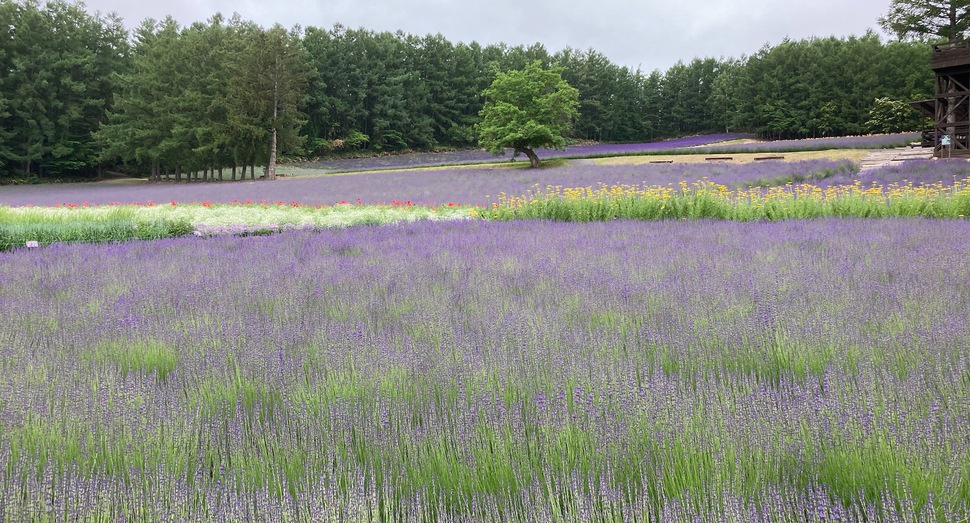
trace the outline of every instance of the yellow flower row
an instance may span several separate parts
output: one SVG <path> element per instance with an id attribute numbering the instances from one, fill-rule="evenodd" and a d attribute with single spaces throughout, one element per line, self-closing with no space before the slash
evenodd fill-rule
<path id="1" fill-rule="evenodd" d="M 528 195 L 518 197 L 499 194 L 499 205 L 513 208 L 555 199 L 567 202 L 631 199 L 668 200 L 689 195 L 714 197 L 723 203 L 756 205 L 769 202 L 783 202 L 797 200 L 808 200 L 825 203 L 848 198 L 908 199 L 931 200 L 955 196 L 970 196 L 970 176 L 949 186 L 938 183 L 917 186 L 910 183 L 873 184 L 865 187 L 859 180 L 852 184 L 821 187 L 807 183 L 795 184 L 766 188 L 759 187 L 735 189 L 706 180 L 690 183 L 680 182 L 679 187 L 652 185 L 609 184 L 602 183 L 598 186 L 568 187 L 550 185 L 540 190 L 537 184 Z"/>

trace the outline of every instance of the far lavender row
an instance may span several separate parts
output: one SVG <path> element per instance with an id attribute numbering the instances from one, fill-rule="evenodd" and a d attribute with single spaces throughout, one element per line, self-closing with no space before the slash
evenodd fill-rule
<path id="1" fill-rule="evenodd" d="M 628 144 L 596 144 L 571 146 L 564 150 L 541 149 L 536 152 L 543 158 L 612 156 L 646 154 L 666 151 L 677 153 L 731 150 L 755 152 L 760 151 L 843 149 L 872 149 L 898 147 L 909 145 L 920 138 L 919 133 L 908 133 L 847 137 L 832 137 L 796 140 L 777 140 L 773 141 L 751 140 L 742 144 L 736 141 L 754 136 L 737 133 L 709 134 L 655 142 Z M 299 164 L 308 167 L 338 172 L 404 168 L 439 165 L 453 165 L 496 161 L 500 160 L 481 149 L 433 153 L 418 153 L 362 158 L 328 160 Z M 511 159 L 511 150 L 504 157 Z M 731 142 L 720 146 L 719 142 Z"/>
<path id="2" fill-rule="evenodd" d="M 901 133 L 899 134 L 875 135 L 848 137 L 829 137 L 795 140 L 757 141 L 741 144 L 710 145 L 703 148 L 712 150 L 727 149 L 753 152 L 787 150 L 791 151 L 806 150 L 847 149 L 869 149 L 890 148 L 907 146 L 920 140 L 920 133 Z"/>
<path id="3" fill-rule="evenodd" d="M 970 300 L 967 221 L 823 219 L 774 223 L 680 222 L 550 223 L 430 222 L 244 238 L 189 238 L 109 245 L 63 245 L 0 255 L 0 520 L 331 521 L 854 521 L 963 521 L 970 515 Z"/>
<path id="4" fill-rule="evenodd" d="M 510 169 L 495 167 L 457 167 L 437 170 L 395 171 L 324 177 L 302 177 L 271 182 L 254 182 L 191 184 L 123 185 L 73 184 L 57 186 L 24 186 L 0 187 L 0 205 L 16 206 L 29 205 L 49 206 L 64 203 L 108 204 L 114 202 L 125 204 L 140 202 L 167 203 L 173 201 L 184 203 L 209 201 L 216 203 L 257 201 L 331 205 L 343 201 L 356 203 L 358 199 L 367 204 L 410 201 L 414 203 L 487 205 L 498 200 L 498 194 L 521 195 L 538 186 L 544 188 L 549 185 L 578 187 L 619 184 L 675 185 L 682 181 L 694 182 L 705 178 L 729 186 L 740 186 L 749 183 L 783 183 L 787 180 L 810 181 L 834 175 L 850 178 L 857 169 L 848 161 L 813 160 L 800 162 L 774 162 L 750 164 L 690 164 L 686 163 L 607 166 L 576 162 L 563 166 L 545 169 Z"/>
<path id="5" fill-rule="evenodd" d="M 324 160 L 305 163 L 300 165 L 312 168 L 338 172 L 349 171 L 364 171 L 382 169 L 396 169 L 414 167 L 441 165 L 451 165 L 500 161 L 504 157 L 497 157 L 481 149 L 469 149 L 442 152 L 395 154 L 372 157 Z M 565 150 L 547 149 L 539 149 L 535 152 L 543 158 L 553 158 L 567 156 L 608 155 L 620 155 L 660 150 L 669 150 L 700 146 L 749 137 L 750 135 L 735 133 L 721 133 L 723 134 L 701 135 L 654 142 L 618 144 L 604 143 L 568 146 Z M 513 151 L 509 150 L 504 158 L 511 159 Z"/>

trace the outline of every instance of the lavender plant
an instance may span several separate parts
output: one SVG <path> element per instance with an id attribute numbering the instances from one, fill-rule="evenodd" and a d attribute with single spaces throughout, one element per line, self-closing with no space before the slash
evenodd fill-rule
<path id="1" fill-rule="evenodd" d="M 897 184 L 898 185 L 927 186 L 935 185 L 944 186 L 951 186 L 956 182 L 964 180 L 970 176 L 970 163 L 965 160 L 909 160 L 892 164 L 857 175 L 851 176 L 847 173 L 834 173 L 829 177 L 820 178 L 815 184 L 821 187 L 827 187 L 838 185 L 852 184 L 858 181 L 864 186 Z"/>
<path id="2" fill-rule="evenodd" d="M 449 203 L 488 205 L 495 202 L 499 193 L 514 195 L 522 194 L 536 186 L 559 185 L 574 187 L 604 184 L 677 185 L 680 181 L 693 182 L 707 179 L 724 185 L 737 186 L 759 183 L 773 185 L 795 180 L 817 180 L 838 175 L 850 178 L 857 168 L 848 161 L 811 160 L 807 161 L 742 164 L 715 164 L 677 163 L 666 165 L 600 165 L 578 162 L 541 170 L 523 170 L 492 167 L 459 167 L 431 170 L 395 171 L 327 177 L 311 177 L 282 180 L 273 183 L 261 182 L 119 186 L 92 184 L 65 184 L 61 186 L 22 186 L 0 187 L 0 205 L 25 206 L 130 204 L 198 203 L 264 202 L 272 205 L 276 202 L 331 206 L 342 202 L 389 205 L 398 202 L 432 205 L 445 205 Z"/>
<path id="3" fill-rule="evenodd" d="M 918 133 L 905 133 L 881 135 L 843 137 L 829 137 L 812 139 L 763 141 L 753 140 L 743 143 L 736 143 L 740 140 L 751 139 L 751 135 L 726 133 L 720 134 L 695 136 L 656 142 L 628 144 L 598 144 L 570 146 L 565 150 L 541 150 L 543 158 L 592 158 L 631 155 L 682 154 L 746 152 L 804 151 L 838 149 L 880 149 L 906 146 L 920 138 Z M 432 153 L 417 153 L 364 158 L 337 159 L 297 164 L 300 166 L 337 172 L 360 171 L 443 165 L 456 165 L 491 162 L 495 159 L 482 150 L 467 150 Z"/>
<path id="4" fill-rule="evenodd" d="M 479 216 L 491 219 L 546 218 L 573 221 L 608 220 L 619 218 L 649 219 L 712 218 L 734 220 L 809 218 L 825 216 L 887 217 L 896 216 L 960 217 L 970 215 L 966 162 L 917 161 L 870 172 L 857 180 L 855 165 L 847 161 L 814 160 L 786 163 L 739 165 L 670 164 L 666 165 L 576 165 L 547 170 L 536 176 L 517 177 L 518 171 L 496 173 L 485 170 L 470 176 L 461 170 L 437 172 L 423 180 L 412 179 L 414 191 L 464 186 L 467 191 L 487 190 L 488 185 L 517 187 L 527 194 L 523 197 L 508 196 L 504 191 L 483 200 L 497 199 L 487 208 L 469 208 L 456 203 L 416 205 L 409 201 L 393 201 L 388 205 L 341 201 L 333 206 L 302 205 L 295 200 L 258 203 L 237 200 L 227 204 L 184 204 L 89 205 L 0 208 L 0 250 L 36 241 L 42 244 L 69 241 L 120 241 L 132 238 L 153 238 L 183 234 L 264 234 L 290 229 L 311 229 L 427 219 L 465 219 Z M 373 196 L 383 187 L 361 183 L 356 188 Z M 560 181 L 571 185 L 541 188 L 537 180 Z M 595 180 L 627 180 L 634 184 L 606 184 Z M 386 182 L 394 173 L 376 175 Z M 365 177 L 356 177 L 360 182 L 373 181 Z"/>
<path id="5" fill-rule="evenodd" d="M 785 222 L 426 222 L 249 237 L 184 238 L 122 244 L 68 245 L 0 254 L 0 520 L 357 521 L 959 521 L 970 515 L 970 350 L 969 266 L 962 239 L 970 237 L 968 221 L 823 219 Z"/>
<path id="6" fill-rule="evenodd" d="M 495 157 L 486 151 L 480 149 L 391 155 L 371 157 L 332 159 L 298 164 L 299 166 L 336 172 L 363 171 L 444 165 L 454 165 L 495 162 Z M 603 156 L 612 156 L 695 147 L 746 138 L 750 135 L 734 133 L 716 134 L 692 136 L 669 140 L 643 143 L 624 143 L 618 144 L 604 143 L 572 145 L 563 150 L 551 149 L 540 149 L 536 151 L 544 158 Z"/>
<path id="7" fill-rule="evenodd" d="M 878 149 L 903 147 L 920 140 L 920 133 L 900 133 L 896 134 L 874 135 L 846 137 L 829 137 L 795 140 L 784 140 L 717 145 L 713 144 L 704 148 L 709 150 L 722 152 L 729 150 L 743 152 L 763 152 L 838 149 Z"/>
<path id="8" fill-rule="evenodd" d="M 777 220 L 836 217 L 876 218 L 881 217 L 916 217 L 960 219 L 970 216 L 970 179 L 957 180 L 950 188 L 940 184 L 921 186 L 891 184 L 864 186 L 859 182 L 825 188 L 810 184 L 733 190 L 706 180 L 689 184 L 683 181 L 678 188 L 658 186 L 601 185 L 597 187 L 571 187 L 551 186 L 544 189 L 537 188 L 522 197 L 501 196 L 501 202 L 476 213 L 489 220 L 543 219 L 585 222 L 624 219 L 652 220 L 689 219 L 711 219 L 740 221 L 759 220 Z"/>

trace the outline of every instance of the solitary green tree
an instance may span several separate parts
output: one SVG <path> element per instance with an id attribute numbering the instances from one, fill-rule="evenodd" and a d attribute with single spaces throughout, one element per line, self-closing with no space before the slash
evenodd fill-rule
<path id="1" fill-rule="evenodd" d="M 901 39 L 943 38 L 951 42 L 962 39 L 970 28 L 970 0 L 892 0 L 889 13 L 884 17 L 879 19 L 881 26 L 889 32 Z"/>
<path id="2" fill-rule="evenodd" d="M 480 113 L 482 120 L 476 127 L 480 145 L 493 154 L 501 156 L 508 147 L 514 150 L 514 157 L 524 153 L 529 159 L 532 168 L 542 165 L 534 150 L 538 147 L 565 148 L 565 136 L 578 116 L 579 92 L 563 80 L 559 71 L 543 69 L 540 62 L 536 61 L 522 69 L 498 74 L 495 80 L 483 93 L 487 101 Z"/>

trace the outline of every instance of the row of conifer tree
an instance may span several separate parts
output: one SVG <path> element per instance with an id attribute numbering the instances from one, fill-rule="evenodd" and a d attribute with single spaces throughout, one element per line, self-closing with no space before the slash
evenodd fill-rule
<path id="1" fill-rule="evenodd" d="M 182 27 L 173 20 L 147 20 L 130 33 L 119 18 L 87 12 L 81 4 L 0 0 L 0 56 L 0 181 L 92 175 L 103 169 L 125 169 L 146 174 L 231 169 L 268 165 L 273 154 L 310 157 L 332 154 L 475 146 L 475 126 L 484 101 L 481 94 L 499 71 L 518 69 L 536 60 L 561 70 L 563 78 L 580 92 L 580 113 L 572 139 L 629 142 L 724 130 L 753 132 L 773 138 L 826 136 L 915 129 L 919 124 L 915 114 L 873 118 L 887 100 L 899 102 L 929 97 L 933 87 L 928 44 L 882 40 L 873 32 L 854 37 L 784 41 L 739 58 L 697 58 L 651 73 L 618 65 L 596 50 L 565 49 L 552 53 L 540 44 L 524 46 L 451 42 L 439 34 L 422 36 L 341 27 L 289 29 L 215 15 L 206 22 Z"/>

